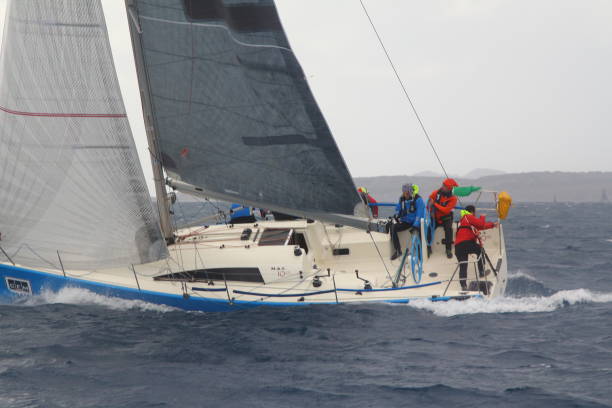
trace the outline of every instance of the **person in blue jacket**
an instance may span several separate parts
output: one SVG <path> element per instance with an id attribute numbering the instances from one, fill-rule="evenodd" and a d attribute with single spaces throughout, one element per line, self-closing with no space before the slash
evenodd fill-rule
<path id="1" fill-rule="evenodd" d="M 390 232 L 394 248 L 394 252 L 391 257 L 391 261 L 397 258 L 401 255 L 401 247 L 398 236 L 398 232 L 410 229 L 415 229 L 420 228 L 421 220 L 425 214 L 425 205 L 423 200 L 418 193 L 419 189 L 417 185 L 411 184 L 404 184 L 402 187 L 402 194 L 396 206 L 394 217 L 395 221 L 391 226 Z"/>

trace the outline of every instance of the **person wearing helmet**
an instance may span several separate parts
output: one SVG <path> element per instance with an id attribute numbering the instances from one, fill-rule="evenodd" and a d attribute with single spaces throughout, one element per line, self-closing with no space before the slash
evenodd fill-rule
<path id="1" fill-rule="evenodd" d="M 479 277 L 484 277 L 484 256 L 482 247 L 482 243 L 479 236 L 479 231 L 496 227 L 496 223 L 490 222 L 486 222 L 485 216 L 476 217 L 475 212 L 475 207 L 472 205 L 468 205 L 461 212 L 461 218 L 459 222 L 455 243 L 455 252 L 459 265 L 459 277 L 462 290 L 467 290 L 467 286 L 466 282 L 468 266 L 467 260 L 470 254 L 475 254 L 479 257 L 477 264 L 479 272 Z"/>
<path id="2" fill-rule="evenodd" d="M 377 204 L 377 202 L 369 193 L 366 187 L 359 187 L 357 190 L 362 200 L 368 207 L 371 211 L 373 218 L 378 218 L 378 207 L 379 206 L 375 205 L 372 206 L 368 204 Z"/>
<path id="3" fill-rule="evenodd" d="M 421 219 L 425 216 L 425 205 L 422 199 L 418 193 L 419 189 L 417 185 L 409 184 L 402 185 L 402 193 L 396 206 L 394 215 L 395 223 L 391 224 L 390 232 L 394 249 L 391 260 L 398 258 L 401 254 L 401 247 L 398 235 L 399 232 L 403 230 L 420 228 Z"/>
<path id="4" fill-rule="evenodd" d="M 442 226 L 445 232 L 445 237 L 444 241 L 446 248 L 446 254 L 448 258 L 453 258 L 452 249 L 453 239 L 452 234 L 453 210 L 457 202 L 457 197 L 452 194 L 453 188 L 458 186 L 457 182 L 451 178 L 446 178 L 441 187 L 430 195 L 427 206 L 434 220 L 436 228 Z M 430 245 L 428 245 L 428 255 L 430 255 L 432 250 Z M 428 242 L 431 242 L 431 236 L 428 236 Z"/>

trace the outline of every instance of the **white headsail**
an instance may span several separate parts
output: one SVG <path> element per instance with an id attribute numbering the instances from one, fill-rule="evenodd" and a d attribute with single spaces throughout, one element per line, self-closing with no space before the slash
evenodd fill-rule
<path id="1" fill-rule="evenodd" d="M 127 119 L 114 66 L 102 8 L 99 0 L 13 0 L 7 7 L 0 76 L 0 226 L 2 234 L 1 246 L 14 261 L 25 266 L 59 268 L 58 251 L 66 269 L 92 269 L 153 261 L 166 256 L 167 252 L 152 206 Z"/>

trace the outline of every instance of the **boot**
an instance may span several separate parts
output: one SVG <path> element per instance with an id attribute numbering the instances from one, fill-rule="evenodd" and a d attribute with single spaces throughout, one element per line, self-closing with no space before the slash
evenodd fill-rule
<path id="1" fill-rule="evenodd" d="M 396 250 L 391 256 L 391 258 L 390 258 L 392 261 L 396 259 L 401 256 L 401 252 Z"/>
<path id="2" fill-rule="evenodd" d="M 446 255 L 448 259 L 449 257 L 449 259 L 453 257 L 453 254 L 451 249 L 450 248 L 446 248 Z"/>

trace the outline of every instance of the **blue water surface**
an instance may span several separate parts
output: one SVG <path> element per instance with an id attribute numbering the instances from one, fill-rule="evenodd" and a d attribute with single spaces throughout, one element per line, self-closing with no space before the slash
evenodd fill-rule
<path id="1" fill-rule="evenodd" d="M 532 204 L 514 206 L 505 227 L 511 278 L 505 297 L 491 301 L 476 300 L 432 304 L 311 306 L 287 309 L 259 309 L 228 313 L 189 313 L 155 305 L 105 298 L 75 288 L 49 294 L 14 305 L 0 305 L 0 407 L 448 407 L 494 406 L 499 407 L 612 407 L 612 225 L 610 204 Z"/>

